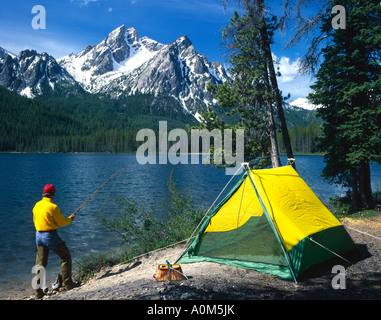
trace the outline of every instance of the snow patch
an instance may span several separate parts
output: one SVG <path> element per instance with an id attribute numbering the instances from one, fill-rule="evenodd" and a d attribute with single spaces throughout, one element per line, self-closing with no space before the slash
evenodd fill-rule
<path id="1" fill-rule="evenodd" d="M 299 98 L 295 100 L 294 100 L 289 103 L 290 106 L 294 106 L 308 110 L 315 110 L 321 106 L 314 105 L 311 103 L 310 103 L 308 99 L 304 98 Z"/>
<path id="2" fill-rule="evenodd" d="M 21 95 L 31 99 L 35 98 L 35 96 L 32 92 L 30 87 L 27 87 L 21 91 L 20 94 Z"/>
<path id="3" fill-rule="evenodd" d="M 196 121 L 202 122 L 200 121 L 204 120 L 202 116 L 200 116 L 202 115 L 198 113 L 200 112 L 196 112 L 196 114 L 194 114 L 194 117 L 198 120 Z"/>

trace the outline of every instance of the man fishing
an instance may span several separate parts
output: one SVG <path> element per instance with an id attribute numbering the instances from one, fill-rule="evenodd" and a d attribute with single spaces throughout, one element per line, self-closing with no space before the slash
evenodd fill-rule
<path id="1" fill-rule="evenodd" d="M 36 243 L 37 247 L 36 266 L 42 266 L 46 268 L 48 261 L 49 251 L 52 250 L 58 255 L 61 260 L 62 283 L 66 290 L 70 290 L 78 285 L 72 281 L 72 262 L 70 253 L 64 241 L 59 236 L 57 232 L 58 228 L 68 225 L 73 221 L 75 214 L 73 214 L 66 218 L 61 214 L 58 206 L 53 203 L 56 191 L 54 186 L 52 184 L 48 184 L 43 188 L 42 200 L 36 203 L 33 209 L 33 218 L 36 231 Z M 36 297 L 40 300 L 44 295 L 42 288 L 36 288 Z"/>

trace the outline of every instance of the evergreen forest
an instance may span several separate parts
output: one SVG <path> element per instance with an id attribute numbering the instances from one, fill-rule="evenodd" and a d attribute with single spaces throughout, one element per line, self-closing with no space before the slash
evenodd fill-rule
<path id="1" fill-rule="evenodd" d="M 181 106 L 175 101 L 167 97 L 157 97 L 139 94 L 117 100 L 86 94 L 82 96 L 72 96 L 67 98 L 53 97 L 47 97 L 36 99 L 30 99 L 19 95 L 3 87 L 0 87 L 0 152 L 108 152 L 115 153 L 137 151 L 136 133 L 141 129 L 148 128 L 158 131 L 159 120 L 166 120 L 168 124 L 168 130 L 175 128 L 184 128 L 187 123 L 196 123 L 195 117 L 183 113 Z"/>
<path id="2" fill-rule="evenodd" d="M 101 96 L 87 95 L 64 98 L 58 97 L 47 97 L 36 99 L 30 99 L 19 95 L 3 87 L 0 87 L 0 152 L 7 152 L 109 152 L 113 153 L 132 152 L 137 150 L 136 134 L 140 129 L 147 128 L 157 131 L 159 121 L 168 120 L 168 130 L 175 128 L 185 128 L 187 124 L 193 125 L 197 124 L 194 117 L 183 112 L 181 107 L 176 101 L 164 96 L 155 97 L 151 95 L 140 94 L 115 100 Z M 295 152 L 306 153 L 313 153 L 317 151 L 315 138 L 317 134 L 320 122 L 315 118 L 312 111 L 300 109 L 296 111 L 291 109 L 285 109 L 286 117 L 290 127 L 290 136 Z M 280 151 L 284 152 L 281 136 L 279 132 L 278 139 Z"/>

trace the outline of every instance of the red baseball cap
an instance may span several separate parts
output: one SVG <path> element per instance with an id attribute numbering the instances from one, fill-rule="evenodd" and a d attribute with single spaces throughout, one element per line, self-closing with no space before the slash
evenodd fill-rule
<path id="1" fill-rule="evenodd" d="M 52 184 L 48 184 L 44 187 L 43 192 L 44 193 L 54 193 L 56 192 L 55 188 Z"/>

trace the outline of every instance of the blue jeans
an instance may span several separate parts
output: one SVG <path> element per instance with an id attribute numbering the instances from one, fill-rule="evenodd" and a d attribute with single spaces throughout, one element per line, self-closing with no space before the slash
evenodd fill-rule
<path id="1" fill-rule="evenodd" d="M 48 263 L 49 250 L 52 250 L 61 260 L 61 268 L 63 283 L 66 286 L 73 282 L 71 278 L 72 274 L 72 262 L 70 253 L 65 243 L 58 235 L 57 231 L 51 232 L 40 232 L 36 231 L 36 240 L 37 250 L 36 261 L 36 265 L 40 265 L 46 268 Z"/>
<path id="2" fill-rule="evenodd" d="M 56 231 L 48 232 L 42 232 L 36 231 L 36 245 L 39 246 L 43 246 L 48 248 L 53 251 L 55 250 L 60 243 L 60 242 L 64 241 L 59 237 L 57 232 Z"/>

